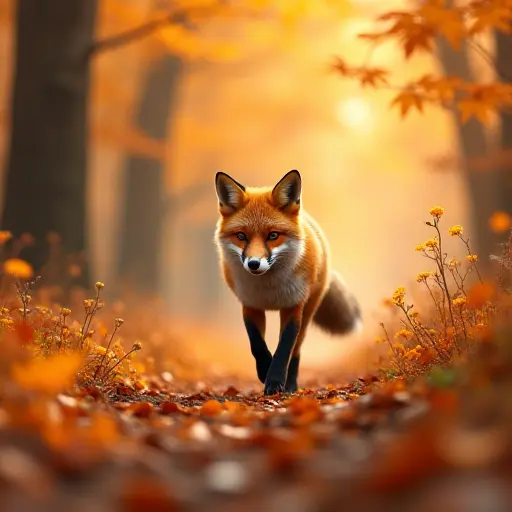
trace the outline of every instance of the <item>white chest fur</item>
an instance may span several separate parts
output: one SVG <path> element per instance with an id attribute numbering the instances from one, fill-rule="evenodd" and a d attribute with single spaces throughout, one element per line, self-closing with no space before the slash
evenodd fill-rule
<path id="1" fill-rule="evenodd" d="M 240 266 L 234 273 L 234 292 L 243 305 L 253 308 L 263 310 L 277 310 L 292 307 L 300 303 L 305 297 L 307 292 L 305 278 L 295 276 L 291 269 L 287 268 L 272 268 L 266 273 L 260 276 L 252 275 Z"/>

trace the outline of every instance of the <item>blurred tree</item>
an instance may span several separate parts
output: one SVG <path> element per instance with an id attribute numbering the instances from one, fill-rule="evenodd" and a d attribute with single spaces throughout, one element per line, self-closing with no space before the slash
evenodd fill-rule
<path id="1" fill-rule="evenodd" d="M 162 234 L 167 208 L 165 184 L 165 162 L 157 156 L 130 155 L 126 163 L 124 192 L 124 213 L 122 220 L 118 275 L 136 291 L 152 294 L 159 293 Z M 163 142 L 170 137 L 168 126 L 172 118 L 183 64 L 179 57 L 166 54 L 153 63 L 147 75 L 136 114 L 136 125 L 151 139 Z"/>
<path id="2" fill-rule="evenodd" d="M 496 67 L 499 74 L 510 83 L 512 80 L 512 33 L 496 32 Z M 512 159 L 509 158 L 502 162 L 496 188 L 499 194 L 498 205 L 498 209 L 508 213 L 512 219 Z M 501 124 L 501 134 L 500 145 L 503 153 L 512 154 L 512 113 L 510 108 L 501 110 L 500 114 Z"/>
<path id="3" fill-rule="evenodd" d="M 474 248 L 477 253 L 487 255 L 493 253 L 501 239 L 500 233 L 489 229 L 489 220 L 496 211 L 507 212 L 512 219 L 512 162 L 506 159 L 492 158 L 492 154 L 498 151 L 504 153 L 512 148 L 512 115 L 505 109 L 500 111 L 501 131 L 495 149 L 491 148 L 487 140 L 485 126 L 476 118 L 472 118 L 463 123 L 455 111 L 454 120 L 462 153 L 461 170 L 465 177 L 470 199 L 471 217 L 475 230 L 476 237 Z M 471 49 L 467 41 L 462 41 L 460 49 L 456 50 L 444 37 L 437 37 L 437 45 L 439 58 L 446 77 L 461 77 L 466 83 L 476 82 L 477 78 L 471 68 L 469 53 Z M 497 31 L 495 35 L 496 41 L 496 61 L 495 65 L 497 76 L 509 80 L 512 76 L 512 38 L 509 34 Z M 489 163 L 485 171 L 473 168 L 470 164 L 474 159 L 489 158 Z M 480 261 L 484 271 L 489 270 L 489 258 Z M 449 1 L 447 5 L 453 9 L 453 2 Z"/>
<path id="4" fill-rule="evenodd" d="M 13 87 L 12 126 L 7 165 L 7 181 L 5 189 L 5 202 L 2 217 L 2 228 L 11 231 L 17 236 L 27 232 L 35 237 L 36 243 L 25 248 L 22 255 L 39 271 L 48 258 L 50 247 L 46 239 L 50 232 L 58 232 L 62 238 L 64 250 L 69 253 L 82 253 L 85 248 L 85 214 L 87 104 L 89 89 L 89 64 L 88 53 L 92 45 L 97 5 L 97 0 L 44 0 L 20 0 L 17 5 L 17 22 L 15 73 Z M 83 283 L 87 278 L 86 272 L 81 273 Z"/>
<path id="5" fill-rule="evenodd" d="M 512 226 L 512 116 L 510 112 L 512 105 L 512 2 L 478 0 L 465 4 L 451 1 L 425 0 L 417 3 L 409 10 L 384 13 L 377 20 L 390 23 L 389 28 L 360 36 L 374 44 L 398 38 L 406 60 L 419 52 L 433 52 L 436 40 L 440 60 L 444 73 L 440 75 L 428 74 L 407 83 L 393 99 L 392 104 L 400 108 L 403 117 L 412 110 L 422 111 L 425 104 L 436 104 L 449 109 L 454 113 L 462 156 L 462 169 L 467 182 L 470 199 L 471 215 L 475 236 L 472 246 L 481 255 L 482 271 L 490 270 L 489 255 L 495 251 L 497 243 Z M 389 87 L 389 70 L 366 65 L 359 67 L 350 66 L 341 58 L 334 63 L 335 70 L 345 76 L 359 80 L 362 85 Z M 470 51 L 491 66 L 494 77 L 489 81 L 471 73 Z M 490 149 L 485 125 L 490 121 L 492 113 L 497 113 L 502 121 L 499 141 Z M 495 56 L 481 44 L 480 36 L 490 33 L 495 35 L 496 47 Z"/>

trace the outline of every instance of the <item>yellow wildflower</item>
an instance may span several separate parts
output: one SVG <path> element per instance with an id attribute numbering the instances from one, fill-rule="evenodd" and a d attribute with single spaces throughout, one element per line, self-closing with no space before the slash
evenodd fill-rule
<path id="1" fill-rule="evenodd" d="M 99 345 L 94 347 L 94 352 L 95 352 L 100 355 L 105 355 L 106 353 L 107 352 L 105 347 Z"/>
<path id="2" fill-rule="evenodd" d="M 401 343 L 396 343 L 396 341 L 393 345 L 393 346 L 399 354 L 404 354 L 406 350 L 404 345 Z"/>
<path id="3" fill-rule="evenodd" d="M 474 254 L 470 254 L 466 256 L 466 260 L 470 263 L 475 263 L 478 259 L 478 255 Z"/>
<path id="4" fill-rule="evenodd" d="M 434 238 L 427 240 L 424 244 L 427 248 L 432 249 L 433 249 L 436 247 L 438 247 L 439 243 L 437 239 L 438 238 Z"/>
<path id="5" fill-rule="evenodd" d="M 420 244 L 416 246 L 415 249 L 416 252 L 424 252 L 425 250 L 425 244 Z"/>
<path id="6" fill-rule="evenodd" d="M 448 231 L 451 236 L 457 236 L 462 234 L 463 232 L 463 227 L 460 225 L 455 225 L 450 228 L 449 229 Z"/>
<path id="7" fill-rule="evenodd" d="M 83 303 L 84 307 L 84 309 L 88 310 L 88 309 L 92 308 L 94 304 L 94 300 L 92 299 L 84 299 Z"/>
<path id="8" fill-rule="evenodd" d="M 421 282 L 426 281 L 429 276 L 430 278 L 431 272 L 427 271 L 423 272 L 420 272 L 417 276 L 416 278 L 417 282 Z"/>
<path id="9" fill-rule="evenodd" d="M 458 266 L 460 266 L 461 263 L 454 257 L 448 262 L 448 267 L 450 268 L 454 268 Z"/>
<path id="10" fill-rule="evenodd" d="M 61 314 L 65 317 L 70 315 L 71 314 L 71 310 L 69 308 L 65 308 L 65 307 L 61 309 Z"/>
<path id="11" fill-rule="evenodd" d="M 4 327 L 8 327 L 13 325 L 13 320 L 8 318 L 1 318 L 0 321 L 0 325 L 2 325 Z"/>
<path id="12" fill-rule="evenodd" d="M 393 294 L 392 299 L 392 301 L 395 305 L 400 306 L 404 304 L 405 288 L 403 287 L 398 287 Z"/>
<path id="13" fill-rule="evenodd" d="M 103 288 L 105 287 L 103 286 L 105 286 L 103 282 L 98 281 L 98 282 L 95 283 L 95 287 L 99 290 Z"/>
<path id="14" fill-rule="evenodd" d="M 419 358 L 421 355 L 422 347 L 418 345 L 416 348 L 408 350 L 404 355 L 405 355 L 405 357 L 411 360 Z"/>
<path id="15" fill-rule="evenodd" d="M 467 301 L 466 297 L 459 297 L 455 299 L 452 302 L 454 306 L 461 307 L 465 305 Z"/>
<path id="16" fill-rule="evenodd" d="M 406 339 L 412 337 L 413 333 L 410 331 L 406 329 L 400 329 L 395 335 L 395 339 L 403 338 Z"/>
<path id="17" fill-rule="evenodd" d="M 443 208 L 439 206 L 434 206 L 436 207 L 431 208 L 429 212 L 431 216 L 432 216 L 438 219 L 444 214 L 444 208 Z"/>

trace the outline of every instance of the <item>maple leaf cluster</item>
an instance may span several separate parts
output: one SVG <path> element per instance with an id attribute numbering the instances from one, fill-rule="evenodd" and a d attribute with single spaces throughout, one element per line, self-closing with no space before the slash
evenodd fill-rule
<path id="1" fill-rule="evenodd" d="M 489 123 L 492 113 L 508 109 L 512 106 L 512 86 L 509 82 L 509 77 L 502 77 L 494 64 L 493 57 L 478 41 L 477 37 L 490 30 L 512 34 L 512 0 L 476 0 L 460 4 L 441 0 L 424 0 L 416 9 L 388 12 L 376 18 L 378 23 L 387 25 L 387 28 L 370 33 L 359 34 L 360 38 L 376 45 L 389 41 L 397 42 L 407 60 L 417 53 L 434 53 L 437 39 L 444 38 L 454 51 L 461 51 L 467 47 L 477 52 L 493 65 L 498 80 L 487 83 L 477 83 L 454 76 L 438 76 L 427 74 L 400 87 L 390 85 L 391 70 L 368 65 L 360 66 L 350 66 L 343 57 L 338 57 L 333 64 L 333 69 L 344 77 L 358 80 L 363 87 L 389 88 L 401 91 L 392 99 L 392 105 L 398 107 L 403 117 L 413 110 L 422 112 L 425 104 L 432 104 L 450 108 L 456 108 L 460 113 L 462 122 L 466 122 L 473 117 L 484 123 Z"/>

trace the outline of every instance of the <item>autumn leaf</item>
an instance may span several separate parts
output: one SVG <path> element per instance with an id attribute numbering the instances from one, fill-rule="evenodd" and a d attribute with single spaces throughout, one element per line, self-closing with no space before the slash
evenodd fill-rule
<path id="1" fill-rule="evenodd" d="M 453 6 L 447 8 L 443 2 L 424 2 L 417 13 L 421 16 L 442 35 L 446 38 L 450 45 L 456 50 L 460 49 L 462 40 L 466 34 L 466 30 L 463 18 L 463 9 Z"/>
<path id="2" fill-rule="evenodd" d="M 0 232 L 0 246 L 4 245 L 6 242 L 12 238 L 12 236 L 11 232 L 3 230 L 1 231 Z"/>
<path id="3" fill-rule="evenodd" d="M 27 345 L 33 341 L 35 335 L 34 330 L 28 323 L 24 321 L 20 321 L 15 324 L 14 327 L 15 332 L 19 341 L 23 345 Z"/>
<path id="4" fill-rule="evenodd" d="M 375 87 L 381 84 L 388 85 L 387 75 L 390 73 L 386 70 L 381 68 L 370 68 L 368 69 L 362 69 L 360 73 L 359 79 L 362 87 L 369 85 Z"/>
<path id="5" fill-rule="evenodd" d="M 9 258 L 4 263 L 4 271 L 8 274 L 17 278 L 27 280 L 32 278 L 34 274 L 32 267 L 30 264 L 23 260 L 18 258 Z"/>
<path id="6" fill-rule="evenodd" d="M 201 414 L 208 416 L 216 416 L 220 414 L 223 410 L 222 404 L 216 400 L 206 400 L 201 408 Z"/>
<path id="7" fill-rule="evenodd" d="M 485 303 L 491 299 L 495 292 L 495 288 L 492 284 L 488 283 L 477 283 L 470 289 L 468 294 L 467 301 L 467 306 L 475 309 L 479 309 L 483 307 Z"/>
<path id="8" fill-rule="evenodd" d="M 23 364 L 19 363 L 13 365 L 12 372 L 12 379 L 22 388 L 28 390 L 37 391 L 49 394 L 55 394 L 64 390 L 73 384 L 75 376 L 82 363 L 82 356 L 78 354 L 59 354 L 45 359 L 37 358 L 29 361 Z"/>
<path id="9" fill-rule="evenodd" d="M 497 211 L 492 214 L 489 220 L 489 225 L 492 230 L 497 233 L 502 233 L 507 231 L 512 228 L 512 219 L 510 215 L 506 212 L 502 211 Z"/>
<path id="10" fill-rule="evenodd" d="M 461 119 L 463 123 L 467 123 L 470 118 L 474 117 L 486 125 L 490 120 L 490 113 L 493 109 L 489 107 L 489 105 L 477 99 L 468 98 L 460 101 L 457 106 L 461 113 Z"/>
<path id="11" fill-rule="evenodd" d="M 496 29 L 503 32 L 511 33 L 512 11 L 512 6 L 502 3 L 504 2 L 490 1 L 484 2 L 471 2 L 468 15 L 473 19 L 470 25 L 469 33 L 472 35 L 478 34 L 490 29 Z"/>
<path id="12" fill-rule="evenodd" d="M 348 66 L 346 62 L 342 59 L 340 57 L 336 57 L 333 62 L 331 66 L 333 71 L 337 72 L 343 76 L 353 76 L 354 72 L 354 70 L 352 67 Z"/>
<path id="13" fill-rule="evenodd" d="M 448 101 L 453 100 L 456 90 L 462 86 L 463 82 L 460 78 L 448 76 L 449 77 L 436 77 L 431 74 L 425 75 L 415 82 L 415 86 L 424 90 L 428 94 L 432 95 L 435 100 L 442 101 Z"/>
<path id="14" fill-rule="evenodd" d="M 414 91 L 409 89 L 403 91 L 392 101 L 391 106 L 396 106 L 400 107 L 402 117 L 405 117 L 409 111 L 409 110 L 414 108 L 421 112 L 423 111 L 423 98 Z"/>
<path id="15" fill-rule="evenodd" d="M 394 21 L 393 26 L 384 33 L 390 36 L 396 36 L 399 40 L 405 56 L 408 60 L 414 52 L 424 51 L 430 53 L 433 48 L 433 42 L 436 34 L 434 28 L 429 24 L 420 16 L 413 12 L 388 12 L 378 18 L 379 21 Z"/>

